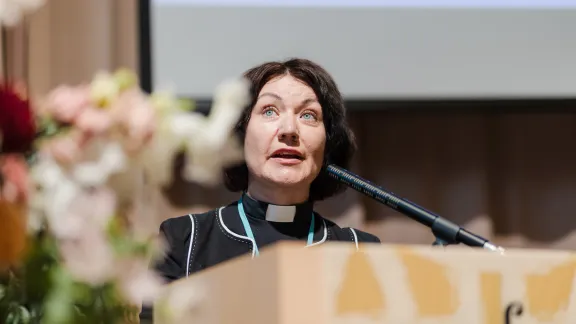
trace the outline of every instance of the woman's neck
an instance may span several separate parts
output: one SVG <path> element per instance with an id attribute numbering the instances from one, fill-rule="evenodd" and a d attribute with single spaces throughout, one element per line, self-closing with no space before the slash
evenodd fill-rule
<path id="1" fill-rule="evenodd" d="M 309 187 L 307 186 L 303 188 L 299 187 L 290 187 L 266 186 L 259 183 L 251 183 L 248 187 L 247 194 L 254 199 L 264 202 L 277 205 L 296 205 L 308 201 L 309 195 Z"/>

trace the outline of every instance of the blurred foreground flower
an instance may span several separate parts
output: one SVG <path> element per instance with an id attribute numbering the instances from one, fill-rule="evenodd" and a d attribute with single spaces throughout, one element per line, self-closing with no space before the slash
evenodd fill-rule
<path id="1" fill-rule="evenodd" d="M 179 285 L 169 285 L 164 289 L 156 300 L 155 319 L 159 320 L 160 322 L 174 324 L 185 323 L 186 319 L 198 314 L 199 311 L 204 304 L 203 301 L 208 292 L 206 285 L 200 281 L 187 281 Z"/>
<path id="2" fill-rule="evenodd" d="M 23 16 L 28 13 L 38 9 L 43 6 L 46 0 L 0 0 L 0 25 L 14 26 L 19 23 Z"/>
<path id="3" fill-rule="evenodd" d="M 184 169 L 184 177 L 189 180 L 210 185 L 214 185 L 220 182 L 221 170 L 228 165 L 238 162 L 243 159 L 242 143 L 236 137 L 232 135 L 232 131 L 240 116 L 243 108 L 249 104 L 249 95 L 247 91 L 248 85 L 246 80 L 239 81 L 228 81 L 223 83 L 217 88 L 214 98 L 214 102 L 208 117 L 202 117 L 183 119 L 174 122 L 174 128 L 181 132 L 186 139 L 187 162 Z"/>
<path id="4" fill-rule="evenodd" d="M 0 225 L 0 270 L 19 264 L 25 251 L 27 237 L 26 233 L 27 207 L 30 191 L 30 186 L 28 174 L 28 167 L 24 155 L 32 147 L 35 131 L 35 126 L 31 107 L 27 99 L 26 100 L 13 84 L 0 84 Z"/>
<path id="5" fill-rule="evenodd" d="M 26 244 L 26 217 L 25 210 L 22 205 L 21 205 L 0 199 L 0 220 L 2 225 L 0 227 L 0 271 L 4 270 L 9 267 L 18 265 L 24 255 Z"/>
<path id="6" fill-rule="evenodd" d="M 233 129 L 243 109 L 249 102 L 248 83 L 244 80 L 228 80 L 217 89 L 211 113 L 207 116 L 191 111 L 192 103 L 179 100 L 166 91 L 148 95 L 139 89 L 137 76 L 129 70 L 119 70 L 114 73 L 98 73 L 90 83 L 73 86 L 64 84 L 56 88 L 32 108 L 28 99 L 21 95 L 16 86 L 0 86 L 0 243 L 0 323 L 40 322 L 49 324 L 104 323 L 117 323 L 133 316 L 136 309 L 132 305 L 149 304 L 161 295 L 162 279 L 148 268 L 149 261 L 162 255 L 162 243 L 157 236 L 158 226 L 163 217 L 155 214 L 153 194 L 163 187 L 172 184 L 175 156 L 186 156 L 183 178 L 205 185 L 219 183 L 223 167 L 243 160 L 242 147 L 233 134 Z M 9 1 L 0 0 L 0 22 L 2 10 Z M 170 311 L 177 317 L 177 307 Z"/>
<path id="7" fill-rule="evenodd" d="M 0 200 L 4 200 L 13 203 L 24 205 L 27 203 L 29 197 L 30 185 L 27 164 L 23 156 L 16 154 L 0 154 Z"/>
<path id="8" fill-rule="evenodd" d="M 155 214 L 155 206 L 150 194 L 172 183 L 174 158 L 183 153 L 187 157 L 183 177 L 206 186 L 219 183 L 223 167 L 243 159 L 242 147 L 233 134 L 233 129 L 244 107 L 249 104 L 249 88 L 246 80 L 228 80 L 217 89 L 211 113 L 207 116 L 191 111 L 191 104 L 177 99 L 169 93 L 160 92 L 149 95 L 139 89 L 137 76 L 129 70 L 119 70 L 112 74 L 99 72 L 89 84 L 58 86 L 35 107 L 39 135 L 34 144 L 35 152 L 29 178 L 22 159 L 6 159 L 5 170 L 10 170 L 11 176 L 2 188 L 7 201 L 20 202 L 27 207 L 28 219 L 22 217 L 21 231 L 27 223 L 33 248 L 24 262 L 28 273 L 43 291 L 35 305 L 41 305 L 43 323 L 115 323 L 131 305 L 150 304 L 160 293 L 162 282 L 159 276 L 148 269 L 149 260 L 161 256 L 162 246 L 157 236 L 158 226 L 163 217 Z M 15 251 L 5 258 L 12 264 L 16 257 Z M 27 123 L 20 123 L 15 131 L 21 131 Z M 104 298 L 104 302 L 92 303 L 94 298 Z M 10 147 L 25 148 L 22 143 Z M 3 308 L 0 298 L 0 317 Z M 8 143 L 20 143 L 12 139 Z"/>
<path id="9" fill-rule="evenodd" d="M 33 111 L 30 106 L 30 102 L 23 95 L 14 84 L 0 84 L 0 153 L 23 153 L 31 149 L 32 144 L 35 138 L 35 127 Z"/>

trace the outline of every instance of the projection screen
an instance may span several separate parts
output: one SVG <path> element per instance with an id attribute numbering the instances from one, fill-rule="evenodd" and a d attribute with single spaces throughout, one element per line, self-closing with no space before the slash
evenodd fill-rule
<path id="1" fill-rule="evenodd" d="M 251 66 L 270 60 L 280 60 L 292 57 L 305 57 L 320 63 L 334 76 L 346 98 L 352 100 L 413 99 L 559 98 L 576 97 L 576 1 L 452 0 L 395 0 L 259 0 L 151 0 L 151 16 L 152 72 L 154 88 L 171 88 L 179 95 L 199 99 L 210 98 L 216 85 L 225 78 L 238 75 Z"/>

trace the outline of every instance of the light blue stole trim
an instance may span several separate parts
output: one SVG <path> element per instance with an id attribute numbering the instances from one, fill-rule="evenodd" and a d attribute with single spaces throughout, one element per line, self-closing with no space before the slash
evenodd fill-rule
<path id="1" fill-rule="evenodd" d="M 240 198 L 238 202 L 238 211 L 246 234 L 253 242 L 254 255 L 257 256 L 259 255 L 258 247 L 253 233 L 247 217 L 243 207 L 242 198 Z M 315 216 L 312 212 L 312 216 L 309 230 L 307 240 L 307 247 L 313 244 L 314 233 L 315 223 Z"/>

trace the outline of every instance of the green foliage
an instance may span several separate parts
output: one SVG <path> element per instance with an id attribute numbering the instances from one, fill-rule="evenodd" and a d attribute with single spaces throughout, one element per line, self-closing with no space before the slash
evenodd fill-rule
<path id="1" fill-rule="evenodd" d="M 59 256 L 56 245 L 52 237 L 48 235 L 40 235 L 31 242 L 28 254 L 21 267 L 0 273 L 0 323 L 5 324 L 107 324 L 124 323 L 128 315 L 137 316 L 137 309 L 125 305 L 114 284 L 110 283 L 95 287 L 75 281 L 58 260 Z"/>

